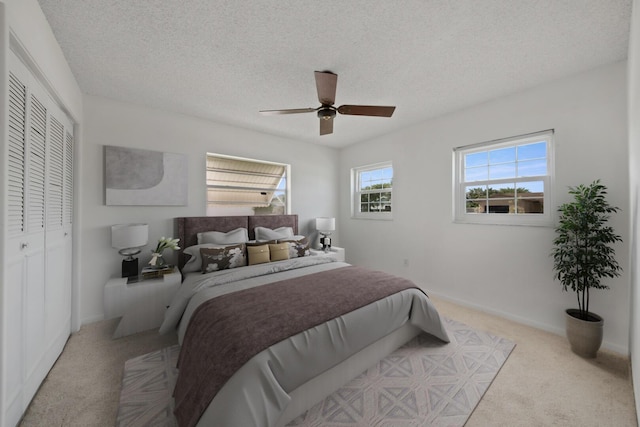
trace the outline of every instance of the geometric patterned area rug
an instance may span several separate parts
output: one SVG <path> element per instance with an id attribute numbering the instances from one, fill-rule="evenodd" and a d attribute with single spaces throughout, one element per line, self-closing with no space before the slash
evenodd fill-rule
<path id="1" fill-rule="evenodd" d="M 419 335 L 288 424 L 297 427 L 343 426 L 356 427 L 387 426 L 463 426 L 516 345 L 512 341 L 483 332 L 451 319 L 443 318 L 451 341 L 448 345 L 426 334 Z M 178 346 L 174 346 L 126 361 L 116 426 L 127 427 L 150 426 L 175 426 L 171 394 L 175 381 Z"/>
<path id="2" fill-rule="evenodd" d="M 153 426 L 172 427 L 177 426 L 173 413 L 174 408 L 172 395 L 177 375 L 176 365 L 179 352 L 179 345 L 175 345 L 131 359 L 125 362 L 116 426 L 128 426 L 132 427 Z"/>
<path id="3" fill-rule="evenodd" d="M 291 422 L 288 426 L 308 427 L 325 426 L 463 426 L 515 346 L 513 342 L 472 328 L 462 323 L 444 318 L 451 342 L 447 345 L 425 334 L 421 334 L 360 375 Z"/>

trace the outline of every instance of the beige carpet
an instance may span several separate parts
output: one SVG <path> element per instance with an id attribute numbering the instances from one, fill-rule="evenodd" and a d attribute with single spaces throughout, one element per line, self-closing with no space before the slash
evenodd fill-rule
<path id="1" fill-rule="evenodd" d="M 516 342 L 517 346 L 467 422 L 466 427 L 506 426 L 637 426 L 628 362 L 627 358 L 602 350 L 595 360 L 585 360 L 571 353 L 565 338 L 433 298 L 437 307 L 443 315 Z M 114 426 L 116 418 L 121 379 L 125 360 L 175 344 L 176 336 L 160 337 L 151 331 L 111 341 L 110 335 L 115 329 L 117 321 L 104 321 L 85 326 L 71 337 L 63 353 L 42 386 L 25 415 L 21 426 Z"/>

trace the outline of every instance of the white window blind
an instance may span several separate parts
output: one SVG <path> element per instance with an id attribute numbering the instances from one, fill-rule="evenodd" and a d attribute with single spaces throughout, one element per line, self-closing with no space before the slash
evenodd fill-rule
<path id="1" fill-rule="evenodd" d="M 207 153 L 206 179 L 208 212 L 216 208 L 215 214 L 224 213 L 219 209 L 224 208 L 238 207 L 248 209 L 260 214 L 288 214 L 288 190 L 289 186 L 288 177 L 289 165 L 256 160 Z"/>

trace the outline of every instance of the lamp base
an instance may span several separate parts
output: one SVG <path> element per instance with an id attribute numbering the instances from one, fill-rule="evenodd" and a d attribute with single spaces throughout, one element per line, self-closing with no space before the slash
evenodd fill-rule
<path id="1" fill-rule="evenodd" d="M 322 248 L 324 252 L 329 252 L 331 247 L 331 237 L 324 235 L 320 238 L 320 243 L 322 244 Z"/>
<path id="2" fill-rule="evenodd" d="M 132 258 L 130 259 L 124 259 L 122 262 L 122 277 L 128 277 L 137 276 L 138 274 L 138 259 L 136 258 Z"/>

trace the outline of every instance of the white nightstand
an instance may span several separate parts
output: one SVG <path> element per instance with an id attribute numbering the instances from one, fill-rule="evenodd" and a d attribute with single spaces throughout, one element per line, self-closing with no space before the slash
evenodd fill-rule
<path id="1" fill-rule="evenodd" d="M 335 257 L 338 261 L 345 262 L 345 249 L 340 247 L 332 246 L 329 251 L 330 252 L 325 252 L 321 249 L 311 249 L 310 251 L 312 256 L 330 256 Z"/>
<path id="2" fill-rule="evenodd" d="M 159 327 L 163 320 L 165 311 L 171 300 L 181 284 L 181 274 L 176 267 L 173 272 L 165 275 L 161 278 L 144 280 L 133 283 L 127 283 L 128 278 L 112 278 L 105 284 L 104 293 L 104 300 L 105 320 L 117 317 L 122 317 L 112 338 L 116 338 Z"/>

